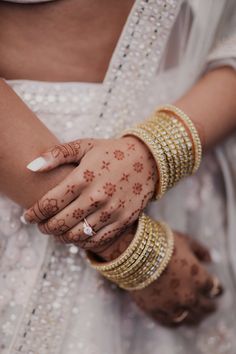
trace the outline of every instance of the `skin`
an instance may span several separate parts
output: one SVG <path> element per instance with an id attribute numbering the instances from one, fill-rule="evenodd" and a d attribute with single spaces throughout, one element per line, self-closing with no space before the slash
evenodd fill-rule
<path id="1" fill-rule="evenodd" d="M 26 7 L 21 5 L 5 4 L 0 5 L 2 17 L 0 36 L 1 55 L 0 62 L 0 71 L 2 76 L 9 79 L 23 78 L 53 81 L 89 81 L 100 82 L 103 78 L 113 50 L 123 24 L 129 12 L 130 3 L 126 1 L 119 2 L 119 6 L 114 7 L 115 1 L 91 1 L 87 7 L 84 1 L 69 0 L 40 5 Z M 75 168 L 71 165 L 58 167 L 54 170 L 43 173 L 33 173 L 27 170 L 25 166 L 32 160 L 59 143 L 56 139 L 4 82 L 0 82 L 0 118 L 0 129 L 1 133 L 0 146 L 0 166 L 1 170 L 0 181 L 0 187 L 1 191 L 24 207 L 29 207 L 54 186 L 64 179 Z M 204 77 L 183 97 L 176 104 L 192 117 L 198 128 L 205 148 L 213 145 L 234 129 L 236 124 L 235 119 L 236 103 L 234 97 L 236 86 L 236 76 L 234 71 L 228 68 L 221 68 L 209 73 Z M 162 285 L 163 289 L 166 283 L 166 292 L 156 297 L 152 308 L 147 306 L 150 300 L 149 287 L 132 295 L 134 299 L 149 313 L 162 323 L 163 319 L 154 313 L 160 309 L 158 304 L 164 301 L 167 291 L 169 302 L 168 306 L 169 312 L 165 314 L 165 324 L 172 324 L 174 307 L 188 305 L 191 310 L 191 316 L 201 319 L 206 311 L 198 310 L 194 304 L 190 305 L 186 296 L 186 304 L 182 294 L 191 290 L 195 298 L 200 300 L 199 289 L 207 280 L 212 279 L 203 266 L 199 258 L 193 258 L 194 250 L 186 245 L 190 241 L 182 241 L 181 237 L 175 236 L 175 259 L 169 264 L 167 272 L 157 281 L 150 286 L 157 289 Z M 127 247 L 134 234 L 135 230 L 131 228 L 117 237 L 111 245 L 98 254 L 105 260 L 113 259 Z M 183 272 L 181 267 L 176 267 L 174 260 L 181 264 L 181 259 L 186 260 L 191 270 L 193 265 L 197 266 L 201 275 L 196 284 L 189 281 L 189 272 Z M 181 280 L 181 291 L 172 292 L 168 290 L 168 284 L 173 277 L 175 271 L 174 278 Z M 104 12 L 109 9 L 109 31 L 99 25 L 99 19 L 105 21 L 108 17 Z M 60 40 L 62 35 L 64 30 L 66 40 Z M 209 300 L 208 307 L 212 307 L 213 300 Z M 94 32 L 101 40 L 95 40 Z M 40 62 L 40 70 L 36 70 L 38 62 Z M 209 290 L 212 285 L 208 287 L 207 297 L 209 297 Z M 20 159 L 18 154 L 19 148 L 21 152 Z M 22 35 L 16 37 L 16 32 Z M 91 60 L 96 57 L 96 63 Z M 52 63 L 57 63 L 53 68 Z M 108 150 L 104 145 L 104 151 Z M 29 55 L 32 60 L 28 61 Z M 29 25 L 31 30 L 29 35 Z"/>

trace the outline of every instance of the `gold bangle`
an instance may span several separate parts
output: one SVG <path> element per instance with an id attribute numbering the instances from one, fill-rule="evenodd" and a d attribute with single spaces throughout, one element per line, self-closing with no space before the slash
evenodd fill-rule
<path id="1" fill-rule="evenodd" d="M 131 135 L 135 136 L 141 140 L 149 149 L 153 156 L 156 162 L 159 177 L 156 198 L 157 200 L 164 195 L 166 191 L 177 183 L 183 177 L 193 174 L 198 168 L 200 164 L 202 152 L 201 142 L 197 131 L 194 125 L 190 119 L 186 114 L 176 107 L 171 105 L 167 105 L 159 108 L 149 119 L 133 128 L 125 131 L 121 136 Z"/>
<path id="2" fill-rule="evenodd" d="M 194 149 L 195 161 L 193 171 L 194 174 L 198 169 L 200 165 L 202 156 L 202 146 L 200 138 L 197 130 L 194 124 L 187 114 L 185 113 L 179 108 L 173 105 L 168 105 L 160 106 L 157 111 L 162 112 L 160 111 L 170 112 L 182 122 L 188 130 L 193 142 Z"/>
<path id="3" fill-rule="evenodd" d="M 168 236 L 167 233 L 167 225 L 163 223 L 160 223 L 162 228 L 165 228 L 165 242 L 162 248 L 150 262 L 149 266 L 145 268 L 143 272 L 144 274 L 132 279 L 129 283 L 122 283 L 121 287 L 127 290 L 136 290 L 141 289 L 147 286 L 157 279 L 161 274 L 167 265 L 172 255 L 173 251 L 173 235 L 168 227 Z"/>
<path id="4" fill-rule="evenodd" d="M 129 290 L 133 290 L 140 289 L 147 286 L 161 275 L 171 257 L 173 250 L 173 235 L 172 233 L 166 224 L 157 222 L 144 214 L 142 214 L 139 219 L 137 231 L 132 242 L 123 254 L 115 260 L 106 263 L 97 261 L 87 252 L 89 260 L 92 267 L 100 271 L 103 276 L 114 282 L 120 287 Z"/>

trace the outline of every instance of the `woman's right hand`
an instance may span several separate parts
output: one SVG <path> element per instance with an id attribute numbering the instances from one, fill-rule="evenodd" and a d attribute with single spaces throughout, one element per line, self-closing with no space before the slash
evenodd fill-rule
<path id="1" fill-rule="evenodd" d="M 205 247 L 198 242 L 187 236 L 179 233 L 175 233 L 175 247 L 173 255 L 167 268 L 158 279 L 145 289 L 132 292 L 131 295 L 135 301 L 143 310 L 160 323 L 166 326 L 173 326 L 185 324 L 197 324 L 208 315 L 216 310 L 216 297 L 222 294 L 223 289 L 217 278 L 209 273 L 203 263 L 211 261 L 210 253 Z"/>

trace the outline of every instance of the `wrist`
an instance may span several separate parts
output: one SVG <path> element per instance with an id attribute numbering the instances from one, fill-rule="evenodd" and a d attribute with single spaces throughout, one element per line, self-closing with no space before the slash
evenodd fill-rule
<path id="1" fill-rule="evenodd" d="M 98 250 L 91 251 L 105 261 L 111 261 L 115 259 L 121 255 L 127 248 L 133 239 L 136 231 L 136 223 L 130 227 L 117 238 L 110 245 L 105 248 Z"/>

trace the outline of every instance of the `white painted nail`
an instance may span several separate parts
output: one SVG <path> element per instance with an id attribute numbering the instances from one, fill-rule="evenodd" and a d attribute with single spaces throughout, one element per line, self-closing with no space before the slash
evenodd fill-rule
<path id="1" fill-rule="evenodd" d="M 27 167 L 28 169 L 34 172 L 39 170 L 40 168 L 44 167 L 47 163 L 48 162 L 44 159 L 45 158 L 39 157 L 37 158 L 28 164 Z"/>
<path id="2" fill-rule="evenodd" d="M 26 225 L 28 224 L 28 223 L 25 218 L 23 214 L 20 218 L 21 222 Z"/>

